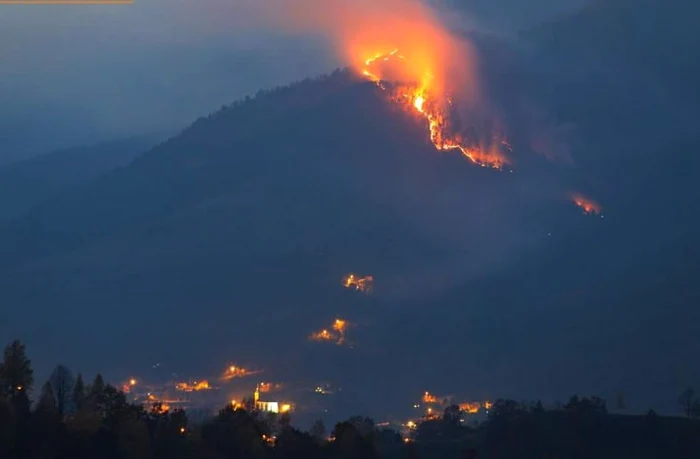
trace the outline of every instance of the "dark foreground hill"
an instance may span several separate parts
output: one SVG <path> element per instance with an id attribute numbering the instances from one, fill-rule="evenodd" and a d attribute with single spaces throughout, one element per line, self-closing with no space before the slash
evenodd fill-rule
<path id="1" fill-rule="evenodd" d="M 0 333 L 20 333 L 32 346 L 43 350 L 37 362 L 59 360 L 46 343 L 57 342 L 87 370 L 109 368 L 116 378 L 163 361 L 175 372 L 197 376 L 215 373 L 230 361 L 262 366 L 271 380 L 342 380 L 354 411 L 371 413 L 377 402 L 403 406 L 428 387 L 441 394 L 460 389 L 466 397 L 565 395 L 575 386 L 582 392 L 629 391 L 635 409 L 658 403 L 672 408 L 679 392 L 698 378 L 698 367 L 687 362 L 697 353 L 698 312 L 693 306 L 700 294 L 692 282 L 698 270 L 694 236 L 699 225 L 694 215 L 697 137 L 677 122 L 673 99 L 648 98 L 634 71 L 627 74 L 599 74 L 588 81 L 566 67 L 552 78 L 537 66 L 520 70 L 527 78 L 509 79 L 510 72 L 494 72 L 493 91 L 524 91 L 551 107 L 557 121 L 575 123 L 580 137 L 572 139 L 574 166 L 551 165 L 514 139 L 516 150 L 513 174 L 478 168 L 457 155 L 437 153 L 429 143 L 421 120 L 392 107 L 379 89 L 344 72 L 273 91 L 236 104 L 203 120 L 88 188 L 41 205 L 0 230 L 1 318 Z M 355 324 L 348 333 L 353 348 L 306 342 L 309 332 L 328 325 L 339 314 Z M 566 200 L 568 186 L 603 202 L 605 218 L 584 216 Z M 340 286 L 340 277 L 351 271 L 376 276 L 374 295 L 355 295 Z M 525 125 L 522 115 L 512 116 L 517 131 Z"/>

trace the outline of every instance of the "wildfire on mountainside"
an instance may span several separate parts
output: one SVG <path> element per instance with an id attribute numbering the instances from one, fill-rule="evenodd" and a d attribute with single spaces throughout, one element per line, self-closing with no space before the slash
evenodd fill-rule
<path id="1" fill-rule="evenodd" d="M 492 403 L 488 401 L 482 402 L 467 402 L 458 404 L 460 410 L 468 414 L 476 414 L 480 412 L 482 408 L 488 411 L 492 408 Z"/>
<path id="2" fill-rule="evenodd" d="M 442 151 L 457 150 L 475 164 L 500 170 L 510 162 L 502 152 L 502 148 L 512 152 L 512 147 L 505 139 L 496 139 L 489 143 L 485 143 L 467 139 L 457 131 L 451 118 L 453 107 L 452 99 L 448 97 L 441 98 L 433 89 L 434 78 L 429 68 L 425 70 L 420 82 L 406 83 L 395 80 L 391 77 L 392 71 L 397 64 L 406 64 L 407 59 L 404 55 L 399 53 L 399 48 L 387 53 L 379 53 L 365 60 L 361 73 L 383 90 L 389 92 L 391 100 L 424 118 L 427 123 L 430 140 L 436 149 Z"/>
<path id="3" fill-rule="evenodd" d="M 223 374 L 220 379 L 223 381 L 229 381 L 236 378 L 240 378 L 260 373 L 260 371 L 254 371 L 235 365 L 229 365 L 225 370 Z"/>
<path id="4" fill-rule="evenodd" d="M 195 381 L 191 384 L 187 382 L 180 382 L 175 385 L 176 389 L 180 391 L 187 392 L 195 392 L 207 390 L 211 390 L 212 388 L 207 380 L 200 381 Z"/>
<path id="5" fill-rule="evenodd" d="M 576 205 L 583 210 L 584 213 L 588 215 L 600 215 L 602 208 L 599 204 L 592 200 L 578 193 L 574 193 L 571 198 Z"/>
<path id="6" fill-rule="evenodd" d="M 437 403 L 437 397 L 426 390 L 422 398 L 423 403 Z"/>
<path id="7" fill-rule="evenodd" d="M 259 392 L 262 393 L 268 393 L 272 391 L 277 391 L 282 389 L 284 384 L 280 383 L 262 382 L 259 385 Z"/>
<path id="8" fill-rule="evenodd" d="M 353 289 L 365 293 L 370 293 L 372 289 L 374 280 L 373 276 L 367 276 L 361 277 L 353 273 L 351 273 L 343 278 L 342 282 L 344 287 L 349 289 Z"/>
<path id="9" fill-rule="evenodd" d="M 310 340 L 315 341 L 325 341 L 329 342 L 333 341 L 336 345 L 341 345 L 345 344 L 345 333 L 349 323 L 346 320 L 337 318 L 332 325 L 332 331 L 325 329 L 312 333 L 309 337 Z"/>

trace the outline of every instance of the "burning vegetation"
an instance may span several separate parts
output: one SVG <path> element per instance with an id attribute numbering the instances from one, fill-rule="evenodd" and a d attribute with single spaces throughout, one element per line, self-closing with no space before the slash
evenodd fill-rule
<path id="1" fill-rule="evenodd" d="M 180 391 L 187 392 L 195 392 L 208 390 L 212 389 L 208 380 L 203 380 L 201 381 L 195 381 L 191 384 L 187 382 L 180 382 L 175 385 L 176 389 Z"/>
<path id="2" fill-rule="evenodd" d="M 464 135 L 459 133 L 455 122 L 456 116 L 452 99 L 447 96 L 440 97 L 434 90 L 434 77 L 429 68 L 426 68 L 419 82 L 389 82 L 384 75 L 401 74 L 391 70 L 397 65 L 409 65 L 405 56 L 399 53 L 399 48 L 387 53 L 379 53 L 365 60 L 361 73 L 383 90 L 390 92 L 392 100 L 425 119 L 428 127 L 430 140 L 436 149 L 442 151 L 457 150 L 472 162 L 483 167 L 488 167 L 501 170 L 509 162 L 501 149 L 512 150 L 510 144 L 505 140 L 496 139 L 486 143 L 475 138 L 469 139 Z"/>
<path id="3" fill-rule="evenodd" d="M 318 341 L 335 342 L 335 344 L 340 345 L 345 344 L 345 334 L 349 323 L 346 320 L 338 318 L 333 323 L 330 330 L 327 328 L 321 330 L 313 333 L 308 338 L 313 341 Z"/>
<path id="4" fill-rule="evenodd" d="M 599 204 L 592 200 L 578 193 L 574 193 L 571 197 L 572 201 L 587 215 L 601 215 L 602 208 Z"/>
<path id="5" fill-rule="evenodd" d="M 259 371 L 254 371 L 238 366 L 234 365 L 230 365 L 230 366 L 226 368 L 223 374 L 220 379 L 223 381 L 229 381 L 233 379 L 245 377 L 256 374 L 261 372 Z"/>
<path id="6" fill-rule="evenodd" d="M 365 293 L 369 293 L 372 291 L 374 279 L 371 275 L 363 277 L 357 275 L 353 273 L 351 273 L 342 279 L 343 286 L 346 288 L 351 289 Z"/>
<path id="7" fill-rule="evenodd" d="M 268 393 L 274 391 L 278 391 L 282 389 L 284 384 L 280 383 L 262 382 L 261 382 L 258 387 L 259 387 L 259 392 L 262 393 Z"/>

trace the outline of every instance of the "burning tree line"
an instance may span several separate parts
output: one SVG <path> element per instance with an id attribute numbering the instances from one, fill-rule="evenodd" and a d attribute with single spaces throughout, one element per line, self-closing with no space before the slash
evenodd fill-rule
<path id="1" fill-rule="evenodd" d="M 156 459 L 291 458 L 307 459 L 342 458 L 488 458 L 595 457 L 637 458 L 642 457 L 686 458 L 700 449 L 700 422 L 693 419 L 661 417 L 650 411 L 646 416 L 609 415 L 603 399 L 572 397 L 568 403 L 554 410 L 546 410 L 540 402 L 529 404 L 499 399 L 491 406 L 489 419 L 481 424 L 464 424 L 463 412 L 457 404 L 446 407 L 441 415 L 417 424 L 410 423 L 410 435 L 402 437 L 397 431 L 376 424 L 369 418 L 357 416 L 338 423 L 328 434 L 322 421 L 316 421 L 306 433 L 291 426 L 289 415 L 264 414 L 252 408 L 238 408 L 228 405 L 211 418 L 200 423 L 192 423 L 184 410 L 163 411 L 157 403 L 149 407 L 128 402 L 124 392 L 105 382 L 99 374 L 87 385 L 79 373 L 75 378 L 68 368 L 59 364 L 39 391 L 38 398 L 33 403 L 34 373 L 23 344 L 16 340 L 6 347 L 0 367 L 0 457 L 11 459 L 56 458 L 152 458 Z M 700 403 L 692 391 L 686 391 L 680 399 L 688 418 L 700 416 Z"/>

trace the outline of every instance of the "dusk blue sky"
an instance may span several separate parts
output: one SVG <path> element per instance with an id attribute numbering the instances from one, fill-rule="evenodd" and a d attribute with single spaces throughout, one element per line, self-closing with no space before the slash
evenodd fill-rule
<path id="1" fill-rule="evenodd" d="M 284 84 L 331 70 L 344 63 L 335 56 L 322 36 L 309 37 L 286 30 L 277 30 L 264 20 L 276 1 L 226 0 L 175 1 L 163 0 L 137 0 L 131 5 L 102 6 L 68 5 L 3 5 L 0 15 L 0 124 L 0 161 L 72 146 L 136 134 L 169 133 L 183 127 L 196 118 L 257 90 Z M 452 15 L 456 23 L 506 34 L 573 9 L 581 0 L 527 2 L 527 8 L 518 0 L 483 1 L 435 1 Z"/>

